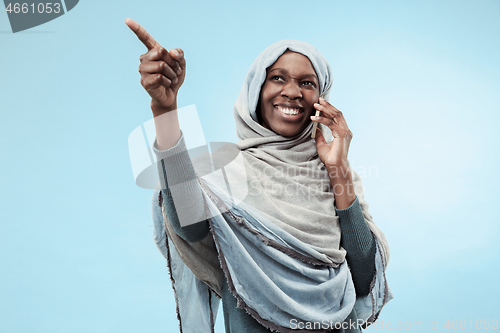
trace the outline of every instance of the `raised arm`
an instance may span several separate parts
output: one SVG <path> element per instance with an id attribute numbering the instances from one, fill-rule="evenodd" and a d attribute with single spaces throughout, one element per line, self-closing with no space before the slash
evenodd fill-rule
<path id="1" fill-rule="evenodd" d="M 327 126 L 332 132 L 333 140 L 329 142 L 326 141 L 321 131 L 317 131 L 315 138 L 319 157 L 327 168 L 334 195 L 336 213 L 340 217 L 341 235 L 341 245 L 348 251 L 346 256 L 351 272 L 357 295 L 368 295 L 370 288 L 370 284 L 375 271 L 375 260 L 376 244 L 369 227 L 366 222 L 354 188 L 353 176 L 348 161 L 348 150 L 353 136 L 341 111 L 320 97 L 318 102 L 313 106 L 324 114 L 319 117 L 312 116 L 311 119 Z"/>
<path id="2" fill-rule="evenodd" d="M 176 233 L 182 238 L 188 242 L 193 242 L 200 241 L 208 235 L 209 229 L 205 208 L 205 204 L 201 188 L 198 182 L 197 176 L 185 145 L 183 134 L 175 146 L 167 150 L 163 151 L 158 150 L 156 142 L 153 149 L 157 157 L 159 174 L 161 186 L 162 201 L 171 224 Z"/>
<path id="3" fill-rule="evenodd" d="M 146 53 L 140 56 L 140 62 L 139 71 L 141 75 L 141 84 L 151 97 L 151 107 L 154 118 L 157 136 L 157 140 L 159 149 L 164 150 L 173 147 L 180 137 L 180 129 L 177 114 L 177 96 L 179 89 L 184 81 L 186 73 L 186 64 L 183 51 L 179 48 L 168 51 L 164 48 L 141 26 L 136 22 L 131 19 L 127 18 L 125 22 L 129 28 L 133 31 L 148 50 Z"/>
<path id="4" fill-rule="evenodd" d="M 191 161 L 185 145 L 179 124 L 177 110 L 177 97 L 179 89 L 184 82 L 186 71 L 186 64 L 183 51 L 179 48 L 168 51 L 164 48 L 141 26 L 136 22 L 128 18 L 124 21 L 146 47 L 148 51 L 140 57 L 139 71 L 141 75 L 141 84 L 151 97 L 151 108 L 154 118 L 156 134 L 156 139 L 153 149 L 157 155 L 158 169 L 162 191 L 162 200 L 171 224 L 178 235 L 188 242 L 194 242 L 203 239 L 208 233 L 208 223 L 205 218 L 204 199 Z"/>

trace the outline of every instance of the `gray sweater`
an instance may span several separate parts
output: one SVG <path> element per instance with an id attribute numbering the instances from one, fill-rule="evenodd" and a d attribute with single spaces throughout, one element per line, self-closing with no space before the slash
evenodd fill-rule
<path id="1" fill-rule="evenodd" d="M 208 220 L 206 220 L 183 227 L 180 224 L 178 215 L 184 207 L 179 207 L 179 212 L 175 207 L 170 187 L 174 184 L 186 184 L 186 186 L 175 186 L 176 194 L 188 199 L 190 209 L 204 207 L 204 203 L 201 189 L 197 183 L 195 171 L 188 153 L 185 149 L 185 143 L 182 135 L 178 143 L 170 149 L 162 151 L 158 150 L 155 142 L 153 149 L 157 157 L 160 181 L 162 188 L 162 202 L 173 228 L 178 235 L 188 242 L 196 242 L 206 237 L 209 232 Z M 339 217 L 341 228 L 341 245 L 347 252 L 346 259 L 350 269 L 357 296 L 363 296 L 369 293 L 371 281 L 375 271 L 375 255 L 376 245 L 371 232 L 364 219 L 363 213 L 357 197 L 348 209 L 335 209 Z M 229 290 L 227 280 L 224 275 L 222 295 L 224 318 L 226 333 L 270 332 L 242 309 L 236 307 L 236 299 Z M 356 316 L 354 310 L 347 319 Z"/>

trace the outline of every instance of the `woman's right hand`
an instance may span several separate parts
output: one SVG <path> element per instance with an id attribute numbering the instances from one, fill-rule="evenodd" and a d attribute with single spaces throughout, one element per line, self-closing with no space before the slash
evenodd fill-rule
<path id="1" fill-rule="evenodd" d="M 128 18 L 124 21 L 130 29 L 134 32 L 147 48 L 148 52 L 140 56 L 140 62 L 139 71 L 141 75 L 141 84 L 151 97 L 151 108 L 155 117 L 164 113 L 177 109 L 177 94 L 180 87 L 184 81 L 186 72 L 186 63 L 184 57 L 183 51 L 179 48 L 168 51 L 157 42 L 153 38 L 145 29 L 136 22 Z"/>

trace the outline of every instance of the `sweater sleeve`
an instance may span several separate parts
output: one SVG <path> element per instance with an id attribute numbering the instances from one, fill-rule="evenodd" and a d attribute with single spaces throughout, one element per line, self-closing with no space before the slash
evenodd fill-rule
<path id="1" fill-rule="evenodd" d="M 368 294 L 370 290 L 370 286 L 375 270 L 375 258 L 376 246 L 375 241 L 370 229 L 365 221 L 363 213 L 357 197 L 348 209 L 339 209 L 335 208 L 336 212 L 340 219 L 341 233 L 341 245 L 347 251 L 346 258 L 350 268 L 355 288 L 357 295 L 364 296 Z"/>
<path id="2" fill-rule="evenodd" d="M 173 228 L 176 233 L 187 242 L 196 242 L 201 240 L 206 237 L 209 232 L 209 228 L 205 210 L 205 204 L 201 188 L 186 146 L 182 130 L 181 137 L 175 146 L 169 149 L 162 151 L 158 150 L 156 139 L 154 143 L 153 148 L 157 158 L 163 205 L 165 206 L 166 213 Z"/>

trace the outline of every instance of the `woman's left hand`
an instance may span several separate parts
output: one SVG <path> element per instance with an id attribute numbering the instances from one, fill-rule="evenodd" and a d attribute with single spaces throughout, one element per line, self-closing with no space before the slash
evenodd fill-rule
<path id="1" fill-rule="evenodd" d="M 348 151 L 353 134 L 348 127 L 341 111 L 340 111 L 324 99 L 320 97 L 319 102 L 314 104 L 314 108 L 322 112 L 322 116 L 316 117 L 311 115 L 311 120 L 324 124 L 332 131 L 333 140 L 331 142 L 327 143 L 319 127 L 316 131 L 315 139 L 319 158 L 324 163 L 327 168 L 332 167 L 348 167 L 347 161 Z"/>

